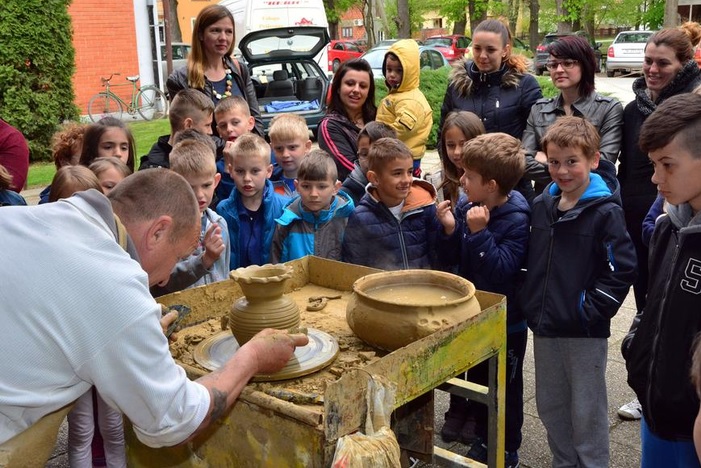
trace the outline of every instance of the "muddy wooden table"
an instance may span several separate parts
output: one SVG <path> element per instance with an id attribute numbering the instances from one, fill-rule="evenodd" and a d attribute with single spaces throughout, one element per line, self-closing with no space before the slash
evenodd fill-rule
<path id="1" fill-rule="evenodd" d="M 177 466 L 182 467 L 266 466 L 330 467 L 338 438 L 364 428 L 368 382 L 372 375 L 381 375 L 396 385 L 395 408 L 392 425 L 401 446 L 407 453 L 424 461 L 447 466 L 481 466 L 473 461 L 433 445 L 434 418 L 432 390 L 439 388 L 486 403 L 489 408 L 489 441 L 489 466 L 503 467 L 504 446 L 504 405 L 506 313 L 504 296 L 478 291 L 476 295 L 482 310 L 478 315 L 454 327 L 437 332 L 391 353 L 363 349 L 345 322 L 345 306 L 355 280 L 376 270 L 313 257 L 307 257 L 289 263 L 295 271 L 287 292 L 296 299 L 302 312 L 302 324 L 328 332 L 339 341 L 341 352 L 332 366 L 312 375 L 273 384 L 308 393 L 310 388 L 319 390 L 321 404 L 299 404 L 277 398 L 267 392 L 270 384 L 252 383 L 247 386 L 230 412 L 190 443 L 179 447 L 154 449 L 145 446 L 138 441 L 128 424 L 126 432 L 128 466 L 149 467 Z M 235 299 L 243 295 L 236 284 L 230 280 L 165 296 L 158 300 L 165 304 L 188 304 L 192 309 L 185 326 L 225 316 Z M 489 360 L 489 387 L 452 378 L 484 360 Z M 342 293 L 341 299 L 330 301 L 326 311 L 308 312 L 303 308 L 307 297 Z M 176 360 L 194 380 L 208 371 L 193 364 L 185 352 L 177 352 Z"/>

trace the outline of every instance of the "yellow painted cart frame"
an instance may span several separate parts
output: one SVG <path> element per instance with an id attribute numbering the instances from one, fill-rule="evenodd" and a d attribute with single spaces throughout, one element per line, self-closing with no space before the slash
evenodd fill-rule
<path id="1" fill-rule="evenodd" d="M 249 387 L 245 388 L 237 402 L 225 416 L 189 443 L 181 446 L 157 449 L 147 447 L 139 442 L 128 424 L 126 432 L 128 464 L 135 467 L 248 467 L 323 467 L 330 466 L 338 438 L 364 428 L 367 386 L 370 375 L 381 375 L 396 385 L 396 413 L 427 397 L 430 404 L 418 422 L 415 416 L 392 422 L 402 448 L 424 460 L 446 466 L 482 466 L 476 462 L 433 445 L 433 410 L 431 390 L 438 388 L 486 403 L 489 409 L 489 440 L 497 442 L 489 447 L 488 466 L 504 467 L 504 407 L 506 306 L 504 296 L 476 291 L 482 310 L 478 315 L 454 327 L 437 332 L 355 370 L 346 371 L 338 380 L 327 385 L 323 407 L 307 407 L 279 400 Z M 289 285 L 290 290 L 301 288 L 309 283 L 345 292 L 350 291 L 355 280 L 376 270 L 314 257 L 306 257 L 289 263 L 296 270 Z M 242 295 L 238 285 L 230 280 L 161 297 L 159 301 L 167 305 L 181 303 L 192 305 L 189 324 L 228 313 L 234 299 Z M 489 360 L 489 385 L 485 387 L 452 378 L 484 360 Z M 429 447 L 403 442 L 401 425 L 418 428 L 419 440 L 430 441 Z M 193 380 L 204 373 L 200 370 L 180 363 Z M 194 294 L 204 295 L 206 301 L 194 300 Z"/>

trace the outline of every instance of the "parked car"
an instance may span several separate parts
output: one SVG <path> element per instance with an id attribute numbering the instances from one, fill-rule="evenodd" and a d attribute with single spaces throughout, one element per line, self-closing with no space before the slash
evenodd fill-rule
<path id="1" fill-rule="evenodd" d="M 342 40 L 331 40 L 330 44 L 327 46 L 328 56 L 328 71 L 335 73 L 341 64 L 347 60 L 361 56 L 363 52 L 357 44 L 352 41 Z"/>
<path id="2" fill-rule="evenodd" d="M 187 65 L 187 58 L 191 49 L 191 45 L 183 42 L 171 42 L 172 58 L 172 69 L 174 70 Z M 164 80 L 168 79 L 166 56 L 166 44 L 161 44 L 161 65 L 162 75 Z M 158 61 L 154 60 L 154 65 Z"/>
<path id="3" fill-rule="evenodd" d="M 549 57 L 548 46 L 558 38 L 570 35 L 575 35 L 583 37 L 588 41 L 594 52 L 596 64 L 596 71 L 597 73 L 601 71 L 601 50 L 600 52 L 601 42 L 595 42 L 583 31 L 579 31 L 574 33 L 554 33 L 546 34 L 542 42 L 537 46 L 536 51 L 535 58 L 533 62 L 533 67 L 535 75 L 542 75 L 546 68 L 546 63 Z"/>
<path id="4" fill-rule="evenodd" d="M 644 51 L 648 40 L 654 33 L 654 31 L 626 31 L 618 34 L 608 49 L 606 63 L 606 75 L 614 78 L 616 71 L 625 72 L 633 72 L 642 70 L 644 59 Z"/>
<path id="5" fill-rule="evenodd" d="M 330 83 L 326 73 L 314 59 L 330 42 L 327 27 L 297 27 L 266 29 L 252 32 L 243 37 L 239 44 L 241 54 L 250 71 L 257 97 L 266 135 L 270 120 L 276 115 L 287 112 L 293 112 L 305 118 L 308 126 L 315 136 L 320 122 L 326 112 L 326 102 L 325 97 Z"/>
<path id="6" fill-rule="evenodd" d="M 419 47 L 419 56 L 421 69 L 437 69 L 445 66 L 449 66 L 449 62 L 439 50 L 432 46 L 424 45 Z M 379 79 L 383 78 L 382 66 L 385 55 L 391 46 L 378 46 L 373 48 L 360 57 L 364 59 L 370 64 L 375 79 Z"/>
<path id="7" fill-rule="evenodd" d="M 425 45 L 434 46 L 445 56 L 449 63 L 451 63 L 465 56 L 469 51 L 469 47 L 471 43 L 471 38 L 461 35 L 438 35 L 428 37 L 424 42 Z"/>

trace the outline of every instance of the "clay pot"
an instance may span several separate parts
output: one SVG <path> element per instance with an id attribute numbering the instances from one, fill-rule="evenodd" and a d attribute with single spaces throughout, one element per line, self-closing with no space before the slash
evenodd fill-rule
<path id="1" fill-rule="evenodd" d="M 286 329 L 299 327 L 300 319 L 299 309 L 295 301 L 288 297 L 283 295 L 286 283 L 292 276 L 293 270 L 291 266 L 279 264 L 275 265 L 268 264 L 261 266 L 255 265 L 235 270 L 230 272 L 230 277 L 240 285 L 244 296 L 235 301 L 228 315 L 228 325 L 239 345 L 243 345 L 257 333 L 265 328 Z"/>
<path id="2" fill-rule="evenodd" d="M 440 330 L 451 327 L 479 313 L 481 309 L 475 295 L 475 288 L 472 283 L 456 275 L 440 271 L 426 270 L 401 270 L 371 274 L 358 279 L 353 285 L 353 293 L 347 305 L 346 316 L 349 326 L 360 339 L 373 346 L 390 351 L 400 348 Z"/>

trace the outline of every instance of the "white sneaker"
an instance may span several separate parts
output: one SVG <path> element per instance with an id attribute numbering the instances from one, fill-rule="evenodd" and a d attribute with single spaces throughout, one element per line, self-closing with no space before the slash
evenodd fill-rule
<path id="1" fill-rule="evenodd" d="M 617 413 L 619 417 L 625 420 L 637 420 L 641 419 L 642 415 L 642 408 L 640 403 L 637 398 L 632 401 L 622 406 L 618 409 Z"/>

